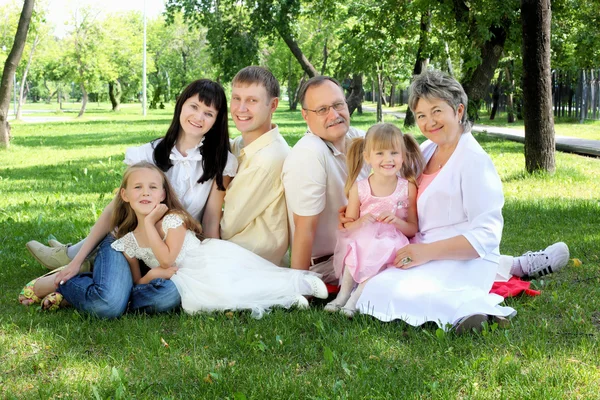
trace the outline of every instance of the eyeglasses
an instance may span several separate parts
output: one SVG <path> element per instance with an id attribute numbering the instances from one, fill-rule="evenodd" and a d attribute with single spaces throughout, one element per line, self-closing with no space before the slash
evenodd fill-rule
<path id="1" fill-rule="evenodd" d="M 324 106 L 314 110 L 305 108 L 303 108 L 304 110 L 313 112 L 318 116 L 324 116 L 328 114 L 330 110 L 330 108 L 332 108 L 336 111 L 340 111 L 344 109 L 347 105 L 346 102 L 337 102 L 329 106 Z"/>

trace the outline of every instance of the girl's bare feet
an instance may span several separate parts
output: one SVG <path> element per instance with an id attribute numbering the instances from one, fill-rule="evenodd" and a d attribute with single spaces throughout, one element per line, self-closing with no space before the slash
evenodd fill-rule
<path id="1" fill-rule="evenodd" d="M 29 306 L 33 304 L 38 303 L 46 296 L 56 290 L 56 286 L 54 284 L 54 276 L 50 275 L 46 276 L 43 276 L 34 280 L 30 282 L 24 287 L 19 296 L 19 302 L 24 305 Z"/>

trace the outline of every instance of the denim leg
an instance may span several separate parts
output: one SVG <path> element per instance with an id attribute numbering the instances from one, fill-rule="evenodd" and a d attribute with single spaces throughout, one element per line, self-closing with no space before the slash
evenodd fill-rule
<path id="1" fill-rule="evenodd" d="M 158 278 L 153 280 L 147 284 L 142 284 L 134 285 L 131 291 L 129 311 L 136 311 L 150 313 L 157 313 L 168 312 L 179 308 L 181 301 L 179 293 L 175 285 L 172 281 Z"/>
<path id="2" fill-rule="evenodd" d="M 109 233 L 100 244 L 92 273 L 82 273 L 72 278 L 59 287 L 59 291 L 69 303 L 77 309 L 90 313 L 100 318 L 117 318 L 125 312 L 133 284 L 131 273 L 127 260 L 122 253 L 115 250 L 110 246 L 116 239 Z"/>

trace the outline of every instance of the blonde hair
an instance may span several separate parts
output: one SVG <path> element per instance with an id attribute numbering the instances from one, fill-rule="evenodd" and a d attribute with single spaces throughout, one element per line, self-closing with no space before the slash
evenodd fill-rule
<path id="1" fill-rule="evenodd" d="M 403 162 L 400 173 L 403 178 L 417 185 L 417 179 L 423 171 L 425 166 L 425 161 L 420 149 L 419 145 L 411 135 L 403 134 L 399 128 L 392 124 L 386 123 L 372 125 L 367 132 L 364 138 L 357 138 L 353 140 L 347 153 L 347 159 L 348 177 L 345 184 L 344 191 L 347 198 L 350 190 L 356 180 L 363 166 L 365 154 L 369 154 L 373 150 L 398 149 L 402 154 Z"/>
<path id="2" fill-rule="evenodd" d="M 177 214 L 183 219 L 186 229 L 193 231 L 199 239 L 203 239 L 202 232 L 202 228 L 199 222 L 194 219 L 184 208 L 179 201 L 175 192 L 163 171 L 153 164 L 145 161 L 131 165 L 127 168 L 123 175 L 122 181 L 115 197 L 115 209 L 112 216 L 110 230 L 115 232 L 115 237 L 119 238 L 132 231 L 137 227 L 138 221 L 135 213 L 132 209 L 129 203 L 124 201 L 121 196 L 121 190 L 127 188 L 127 184 L 130 177 L 133 172 L 141 169 L 148 169 L 153 170 L 159 173 L 162 179 L 165 198 L 162 202 L 168 207 L 167 214 Z"/>

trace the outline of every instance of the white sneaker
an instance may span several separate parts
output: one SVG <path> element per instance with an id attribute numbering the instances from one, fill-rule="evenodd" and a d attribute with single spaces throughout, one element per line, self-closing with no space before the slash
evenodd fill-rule
<path id="1" fill-rule="evenodd" d="M 549 246 L 544 251 L 528 252 L 519 258 L 521 264 L 521 268 L 524 274 L 529 277 L 538 278 L 551 273 L 556 272 L 563 268 L 567 265 L 569 258 L 569 250 L 567 245 L 562 242 L 558 242 Z"/>
<path id="2" fill-rule="evenodd" d="M 302 295 L 298 295 L 296 298 L 296 302 L 294 304 L 295 307 L 299 309 L 308 309 L 309 307 L 309 303 L 307 299 Z"/>
<path id="3" fill-rule="evenodd" d="M 309 285 L 311 289 L 311 293 L 307 294 L 318 298 L 325 299 L 328 297 L 328 293 L 327 288 L 325 284 L 321 279 L 314 275 L 306 274 L 304 277 L 305 282 Z"/>

